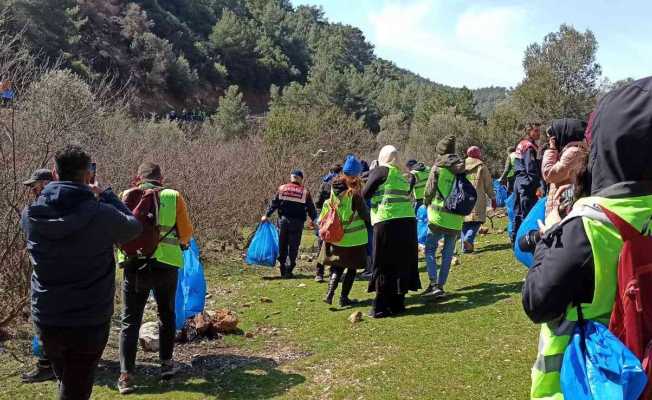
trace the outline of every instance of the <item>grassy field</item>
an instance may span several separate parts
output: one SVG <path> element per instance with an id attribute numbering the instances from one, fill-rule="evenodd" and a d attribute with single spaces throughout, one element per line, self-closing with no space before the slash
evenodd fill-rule
<path id="1" fill-rule="evenodd" d="M 209 283 L 208 309 L 229 308 L 239 313 L 243 334 L 228 336 L 221 340 L 179 346 L 175 352 L 185 368 L 172 382 L 158 382 L 155 355 L 139 353 L 141 389 L 130 399 L 243 399 L 528 399 L 530 369 L 536 353 L 537 328 L 527 320 L 520 306 L 520 290 L 525 271 L 512 257 L 504 233 L 478 237 L 477 253 L 462 257 L 462 264 L 452 268 L 447 288 L 449 296 L 438 303 L 426 303 L 416 294 L 409 295 L 407 314 L 377 321 L 365 316 L 371 302 L 364 280 L 356 282 L 352 297 L 362 300 L 359 306 L 342 310 L 325 304 L 321 301 L 327 286 L 312 281 L 311 269 L 306 265 L 296 280 L 277 280 L 275 271 L 263 268 L 248 269 L 237 263 L 209 266 L 206 272 Z M 0 352 L 0 399 L 54 398 L 55 383 L 24 385 L 19 384 L 19 372 L 26 367 L 18 361 L 29 362 L 27 336 L 22 340 L 15 340 L 7 345 L 14 355 L 7 350 Z M 118 399 L 115 383 L 118 373 L 116 331 L 115 327 L 99 371 L 93 399 Z M 346 319 L 357 309 L 365 313 L 364 321 L 353 325 Z M 428 282 L 422 265 L 422 283 Z"/>

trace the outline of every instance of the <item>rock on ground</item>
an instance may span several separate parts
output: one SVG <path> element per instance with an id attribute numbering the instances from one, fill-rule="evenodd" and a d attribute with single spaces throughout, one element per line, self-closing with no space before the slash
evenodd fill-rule
<path id="1" fill-rule="evenodd" d="M 158 322 L 148 322 L 141 325 L 139 333 L 139 342 L 143 350 L 147 352 L 157 352 L 159 349 L 159 329 Z"/>

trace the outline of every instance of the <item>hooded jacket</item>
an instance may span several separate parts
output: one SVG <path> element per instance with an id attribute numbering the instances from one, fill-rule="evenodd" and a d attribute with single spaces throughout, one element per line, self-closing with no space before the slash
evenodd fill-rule
<path id="1" fill-rule="evenodd" d="M 652 143 L 652 76 L 610 93 L 600 102 L 594 117 L 592 129 L 592 142 L 589 163 L 589 170 L 592 180 L 591 194 L 595 196 L 616 199 L 652 195 L 652 164 L 649 160 Z M 582 218 L 572 218 L 548 230 L 542 239 L 536 246 L 534 266 L 529 270 L 522 292 L 524 310 L 531 320 L 538 323 L 548 322 L 563 315 L 570 303 L 589 303 L 593 300 L 595 273 L 592 247 L 584 229 Z M 640 212 L 652 213 L 649 209 Z"/>
<path id="2" fill-rule="evenodd" d="M 469 215 L 465 217 L 465 222 L 479 222 L 483 223 L 486 221 L 487 211 L 487 198 L 495 200 L 495 194 L 491 174 L 482 160 L 476 158 L 466 157 L 465 164 L 466 172 L 468 176 L 475 188 L 477 193 L 477 200 L 473 212 Z"/>
<path id="3" fill-rule="evenodd" d="M 109 188 L 100 195 L 99 202 L 87 185 L 73 182 L 53 182 L 47 185 L 33 204 L 25 208 L 22 214 L 21 224 L 27 238 L 27 248 L 33 268 L 31 283 L 32 296 L 31 300 L 34 323 L 41 326 L 66 327 L 95 326 L 108 323 L 113 313 L 115 282 L 114 244 L 127 242 L 140 234 L 142 227 L 127 208 Z"/>

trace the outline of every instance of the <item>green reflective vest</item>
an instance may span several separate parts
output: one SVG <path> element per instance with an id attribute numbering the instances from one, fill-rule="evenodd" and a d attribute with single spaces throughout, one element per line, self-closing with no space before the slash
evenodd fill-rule
<path id="1" fill-rule="evenodd" d="M 510 169 L 507 175 L 507 178 L 513 178 L 515 175 L 515 166 L 516 154 L 517 153 L 513 152 L 509 154 L 510 165 Z"/>
<path id="2" fill-rule="evenodd" d="M 451 230 L 461 231 L 464 220 L 464 216 L 453 214 L 446 211 L 444 207 L 445 198 L 449 195 L 452 190 L 456 176 L 447 168 L 440 167 L 438 170 L 438 178 L 437 183 L 438 189 L 431 203 L 428 207 L 428 220 L 430 224 Z"/>
<path id="3" fill-rule="evenodd" d="M 331 209 L 331 205 L 335 204 L 337 208 L 337 212 L 344 229 L 344 237 L 337 243 L 333 244 L 340 247 L 353 247 L 367 245 L 368 241 L 368 236 L 365 224 L 358 214 L 353 212 L 352 195 L 346 192 L 338 196 L 331 190 L 331 197 L 325 202 L 320 215 L 320 220 L 326 216 Z"/>
<path id="4" fill-rule="evenodd" d="M 159 221 L 161 240 L 152 258 L 160 262 L 176 267 L 183 267 L 183 255 L 177 233 L 176 228 L 176 213 L 177 199 L 179 195 L 177 191 L 170 189 L 162 189 L 159 194 Z M 125 257 L 121 251 L 117 251 L 117 261 L 120 262 L 124 261 Z"/>
<path id="5" fill-rule="evenodd" d="M 410 199 L 410 185 L 396 166 L 388 166 L 388 175 L 386 181 L 378 187 L 371 200 L 371 220 L 374 225 L 380 222 L 401 218 L 415 218 L 415 212 Z"/>
<path id="6" fill-rule="evenodd" d="M 183 255 L 176 229 L 176 221 L 177 199 L 179 195 L 177 191 L 170 189 L 165 189 L 160 192 L 159 219 L 161 241 L 153 257 L 160 262 L 177 267 L 183 267 Z"/>
<path id="7" fill-rule="evenodd" d="M 612 225 L 582 216 L 584 228 L 592 248 L 595 272 L 595 289 L 592 303 L 581 305 L 584 318 L 597 321 L 608 326 L 617 290 L 617 269 L 619 256 L 623 245 L 621 237 Z M 565 399 L 561 391 L 560 374 L 564 353 L 569 343 L 578 317 L 576 307 L 570 304 L 565 317 L 562 321 L 550 322 L 542 325 L 539 341 L 539 353 L 532 371 L 531 399 L 550 399 L 561 400 Z M 612 199 L 592 197 L 579 200 L 574 207 L 603 205 L 640 230 L 649 217 L 649 211 L 652 207 L 652 195 L 620 199 Z"/>
<path id="8" fill-rule="evenodd" d="M 426 169 L 422 171 L 410 171 L 415 176 L 416 182 L 413 188 L 413 193 L 415 200 L 423 200 L 425 196 L 425 192 L 427 181 L 429 177 L 430 172 L 430 168 L 426 167 Z"/>

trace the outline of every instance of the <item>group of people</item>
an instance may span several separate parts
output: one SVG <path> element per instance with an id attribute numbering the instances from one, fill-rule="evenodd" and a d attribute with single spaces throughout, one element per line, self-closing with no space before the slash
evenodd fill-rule
<path id="1" fill-rule="evenodd" d="M 322 283 L 326 265 L 330 267 L 327 293 L 323 301 L 332 304 L 336 289 L 341 281 L 340 306 L 345 307 L 356 303 L 349 296 L 358 270 L 364 269 L 362 276 L 369 281 L 368 292 L 375 292 L 375 298 L 369 316 L 381 318 L 402 313 L 405 309 L 405 295 L 410 291 L 417 291 L 422 288 L 418 270 L 418 252 L 416 212 L 422 206 L 427 207 L 428 221 L 428 233 L 425 245 L 426 264 L 430 283 L 422 294 L 429 298 L 440 298 L 445 296 L 444 286 L 447 281 L 457 241 L 461 236 L 464 252 L 474 252 L 474 239 L 481 225 L 485 222 L 488 198 L 495 207 L 495 196 L 490 171 L 483 161 L 480 147 L 474 146 L 468 149 L 466 160 L 456 154 L 454 135 L 440 141 L 436 147 L 437 157 L 432 168 L 414 160 L 400 163 L 398 150 L 392 146 L 385 146 L 371 165 L 353 155 L 348 156 L 343 164 L 335 164 L 322 179 L 318 201 L 314 203 L 308 190 L 303 184 L 303 172 L 299 170 L 292 171 L 289 183 L 280 186 L 262 220 L 266 221 L 276 211 L 279 215 L 279 265 L 282 278 L 292 278 L 304 226 L 309 217 L 313 225 L 318 225 L 334 208 L 343 226 L 343 237 L 335 243 L 320 240 L 315 280 Z M 479 195 L 472 213 L 467 216 L 454 214 L 444 207 L 444 201 L 452 192 L 456 179 L 460 175 L 468 176 Z M 443 243 L 441 264 L 437 266 L 436 253 L 439 243 Z"/>
<path id="2" fill-rule="evenodd" d="M 125 266 L 122 283 L 122 321 L 119 346 L 121 372 L 117 384 L 120 394 L 130 393 L 136 389 L 134 374 L 139 331 L 147 301 L 152 291 L 158 309 L 161 377 L 165 379 L 172 377 L 177 369 L 173 356 L 175 333 L 175 299 L 179 269 L 183 264 L 182 250 L 188 245 L 193 231 L 184 199 L 179 192 L 165 186 L 160 167 L 148 161 L 140 165 L 132 188 L 117 196 L 110 187 L 102 187 L 96 179 L 91 156 L 79 146 L 69 145 L 56 153 L 54 172 L 45 169 L 37 170 L 24 184 L 32 189 L 33 198 L 23 211 L 21 223 L 27 242 L 27 248 L 33 267 L 31 283 L 32 318 L 37 336 L 42 344 L 42 353 L 35 371 L 23 375 L 23 381 L 28 383 L 56 378 L 59 383 L 59 399 L 88 399 L 91 395 L 95 370 L 108 340 L 114 307 L 116 259 Z M 138 269 L 125 267 L 136 260 L 113 249 L 140 237 L 144 225 L 123 202 L 136 189 L 155 191 L 158 195 L 157 224 L 164 228 L 154 253 L 143 256 Z"/>
<path id="3" fill-rule="evenodd" d="M 532 321 L 541 325 L 539 353 L 532 371 L 532 399 L 563 398 L 560 377 L 563 355 L 578 319 L 608 322 L 616 299 L 619 256 L 624 241 L 615 227 L 599 213 L 605 209 L 646 236 L 652 223 L 652 164 L 648 161 L 652 142 L 652 76 L 609 93 L 600 102 L 588 122 L 568 118 L 553 120 L 547 131 L 547 148 L 540 155 L 541 124 L 528 124 L 524 139 L 510 152 L 502 179 L 515 194 L 515 232 L 539 197 L 547 194 L 546 217 L 535 237 L 534 264 L 528 272 L 522 293 L 524 311 Z M 331 267 L 325 302 L 332 305 L 337 287 L 342 284 L 339 305 L 345 307 L 355 303 L 350 294 L 358 269 L 366 269 L 369 293 L 376 293 L 369 315 L 379 319 L 405 312 L 405 294 L 423 288 L 419 277 L 416 209 L 427 206 L 428 226 L 425 254 L 429 283 L 422 295 L 431 298 L 443 298 L 456 242 L 461 238 L 463 252 L 474 252 L 474 239 L 490 205 L 496 206 L 491 176 L 478 146 L 467 148 L 465 160 L 456 153 L 454 135 L 439 141 L 432 168 L 413 160 L 402 164 L 397 148 L 385 145 L 371 166 L 350 154 L 342 165 L 334 165 L 324 179 L 316 207 L 300 170 L 291 171 L 289 183 L 280 186 L 262 220 L 279 213 L 280 243 L 279 262 L 281 277 L 292 279 L 305 222 L 309 217 L 314 226 L 336 211 L 343 232 L 337 241 L 321 241 L 316 278 L 322 281 L 325 267 Z M 115 248 L 141 235 L 142 225 L 123 202 L 130 190 L 120 197 L 94 180 L 91 158 L 81 147 L 70 145 L 56 153 L 54 171 L 38 170 L 25 182 L 35 197 L 23 212 L 21 221 L 34 271 L 32 277 L 32 319 L 44 351 L 37 373 L 25 375 L 26 382 L 43 379 L 51 365 L 62 399 L 88 399 L 92 389 L 94 371 L 108 340 L 115 290 Z M 183 249 L 193 233 L 182 194 L 165 186 L 159 165 L 147 162 L 139 166 L 133 189 L 160 191 L 160 225 L 168 227 L 153 257 L 148 257 L 142 269 L 125 270 L 122 286 L 123 306 L 118 387 L 122 394 L 136 390 L 134 375 L 138 332 L 150 290 L 155 295 L 160 323 L 161 377 L 174 376 L 174 298 Z M 478 196 L 473 212 L 466 216 L 450 212 L 445 203 L 460 175 L 470 180 Z M 435 256 L 440 243 L 444 247 L 439 265 Z M 118 262 L 129 262 L 118 252 Z"/>

